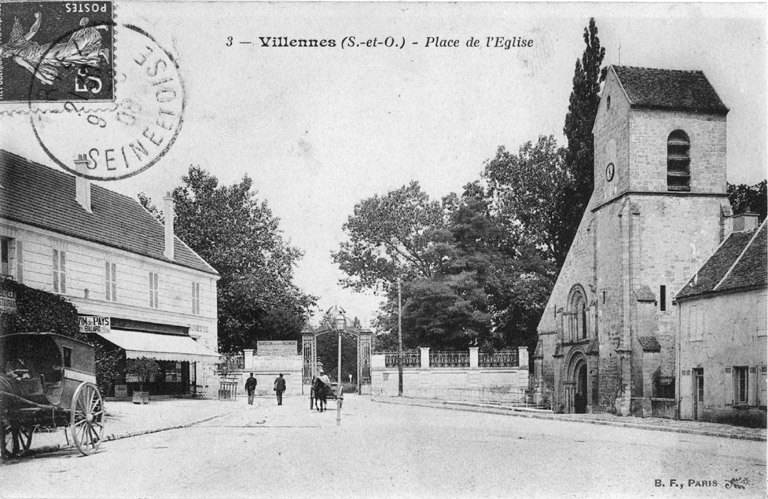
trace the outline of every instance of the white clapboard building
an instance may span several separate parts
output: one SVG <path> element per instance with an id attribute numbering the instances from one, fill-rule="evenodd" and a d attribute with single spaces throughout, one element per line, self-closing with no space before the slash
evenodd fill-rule
<path id="1" fill-rule="evenodd" d="M 91 184 L 88 180 L 33 162 L 12 153 L 0 151 L 0 247 L 2 251 L 2 273 L 30 287 L 62 295 L 76 307 L 80 316 L 81 330 L 96 334 L 124 352 L 125 358 L 150 357 L 159 361 L 162 372 L 150 385 L 150 391 L 159 394 L 185 394 L 206 383 L 217 360 L 217 271 L 173 234 L 173 205 L 170 197 L 165 198 L 165 226 L 131 198 Z M 127 382 L 130 390 L 132 380 L 129 375 Z"/>

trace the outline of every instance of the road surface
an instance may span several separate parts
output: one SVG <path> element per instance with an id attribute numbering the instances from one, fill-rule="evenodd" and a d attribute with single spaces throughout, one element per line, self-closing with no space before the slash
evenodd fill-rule
<path id="1" fill-rule="evenodd" d="M 286 398 L 283 406 L 277 407 L 273 399 L 258 399 L 254 407 L 238 401 L 233 414 L 192 427 L 106 442 L 99 453 L 84 458 L 71 450 L 25 458 L 0 466 L 0 498 L 31 497 L 185 497 L 525 497 L 666 497 L 765 497 L 766 442 L 758 442 L 470 412 L 377 403 L 362 397 L 347 396 L 340 426 L 336 425 L 335 403 L 330 400 L 328 413 L 310 412 L 306 398 Z"/>

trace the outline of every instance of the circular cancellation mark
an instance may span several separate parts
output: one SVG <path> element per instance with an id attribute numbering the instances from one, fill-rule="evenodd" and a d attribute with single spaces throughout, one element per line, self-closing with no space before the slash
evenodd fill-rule
<path id="1" fill-rule="evenodd" d="M 93 180 L 118 180 L 134 175 L 156 164 L 172 147 L 182 127 L 185 104 L 185 89 L 176 60 L 153 37 L 141 29 L 131 25 L 115 26 L 115 62 L 111 77 L 115 95 L 114 102 L 102 103 L 80 98 L 73 91 L 71 100 L 53 103 L 34 100 L 30 90 L 30 118 L 34 133 L 42 148 L 55 163 L 74 174 Z M 101 84 L 101 75 L 91 73 L 82 67 L 75 82 L 79 89 L 97 89 Z M 62 40 L 78 35 L 76 30 L 62 37 Z M 94 29 L 93 25 L 80 29 Z"/>

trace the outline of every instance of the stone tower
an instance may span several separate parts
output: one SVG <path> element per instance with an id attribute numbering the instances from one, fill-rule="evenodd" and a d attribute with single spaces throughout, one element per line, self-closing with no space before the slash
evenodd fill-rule
<path id="1" fill-rule="evenodd" d="M 539 325 L 539 344 L 534 358 L 538 393 L 552 401 L 554 409 L 566 412 L 613 412 L 642 415 L 665 411 L 663 398 L 674 399 L 675 350 L 678 316 L 672 298 L 717 247 L 728 228 L 730 213 L 726 190 L 726 108 L 702 72 L 611 66 L 608 71 L 594 127 L 594 188 L 592 197 Z"/>

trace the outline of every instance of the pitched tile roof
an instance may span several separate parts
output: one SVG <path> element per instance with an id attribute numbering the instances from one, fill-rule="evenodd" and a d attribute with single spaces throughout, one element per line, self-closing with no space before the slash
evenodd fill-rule
<path id="1" fill-rule="evenodd" d="M 702 113 L 727 114 L 728 109 L 721 100 L 702 71 L 690 71 L 655 69 L 626 66 L 612 66 L 633 107 L 689 111 Z"/>
<path id="2" fill-rule="evenodd" d="M 0 149 L 0 217 L 81 239 L 109 246 L 152 258 L 169 262 L 164 256 L 164 226 L 158 221 L 135 200 L 96 185 L 91 186 L 91 201 L 92 213 L 86 212 L 77 202 L 75 196 L 75 177 L 31 161 Z M 174 249 L 175 259 L 172 263 L 218 276 L 218 272 L 175 236 Z"/>
<path id="3" fill-rule="evenodd" d="M 729 292 L 761 286 L 768 286 L 768 254 L 766 234 L 766 221 L 758 229 L 747 232 L 732 233 L 676 296 L 677 300 L 699 295 L 723 292 Z"/>

